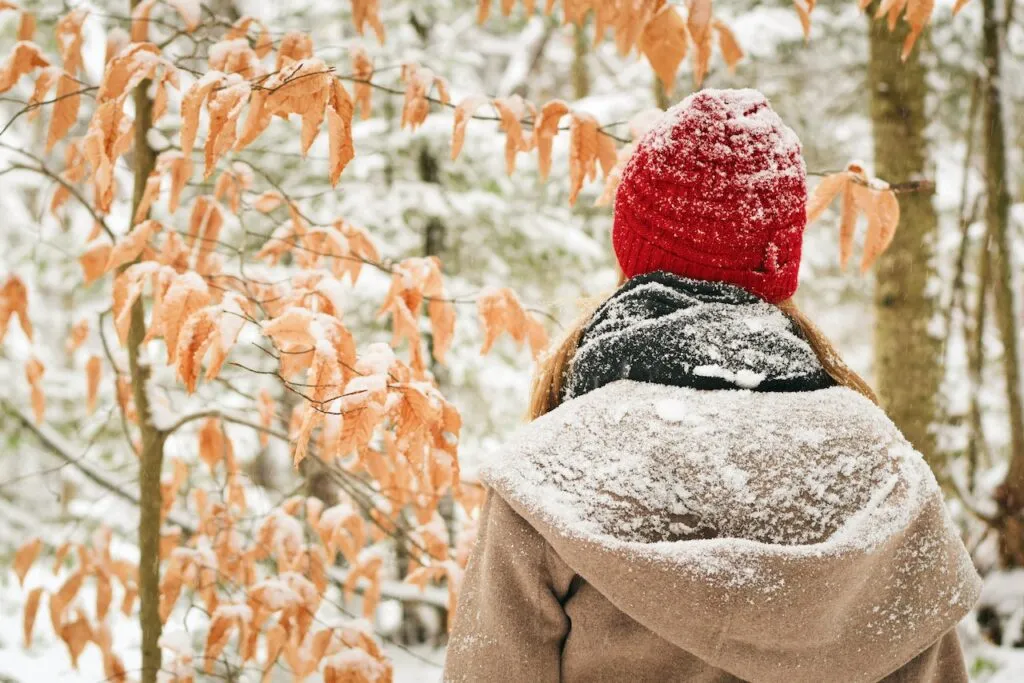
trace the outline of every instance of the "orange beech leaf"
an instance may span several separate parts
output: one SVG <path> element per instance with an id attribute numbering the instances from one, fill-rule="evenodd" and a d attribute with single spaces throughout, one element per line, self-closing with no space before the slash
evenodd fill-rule
<path id="1" fill-rule="evenodd" d="M 185 24 L 186 31 L 190 33 L 194 31 L 199 26 L 201 19 L 201 5 L 200 0 L 167 0 L 167 3 L 177 11 Z"/>
<path id="2" fill-rule="evenodd" d="M 825 176 L 815 189 L 808 203 L 807 210 L 807 222 L 810 223 L 816 220 L 828 207 L 837 196 L 844 191 L 849 180 L 848 173 L 844 171 Z"/>
<path id="3" fill-rule="evenodd" d="M 536 359 L 547 344 L 547 336 L 543 326 L 528 314 L 513 291 L 507 288 L 486 290 L 477 299 L 478 314 L 485 332 L 485 338 L 480 354 L 487 354 L 500 335 L 506 332 L 518 343 L 529 343 Z"/>
<path id="4" fill-rule="evenodd" d="M 151 219 L 138 224 L 111 249 L 103 272 L 109 272 L 137 259 L 142 252 L 149 244 L 149 240 L 163 229 L 162 223 Z"/>
<path id="5" fill-rule="evenodd" d="M 611 174 L 617 162 L 617 157 L 618 153 L 616 148 L 614 139 L 609 135 L 604 133 L 598 128 L 597 143 L 597 149 L 596 153 L 597 159 L 601 167 L 602 172 L 606 178 Z"/>
<path id="6" fill-rule="evenodd" d="M 56 548 L 54 556 L 54 563 L 52 572 L 55 576 L 57 574 L 67 554 L 71 548 L 71 542 L 66 541 Z"/>
<path id="7" fill-rule="evenodd" d="M 709 66 L 713 43 L 710 22 L 711 0 L 691 0 L 687 24 L 694 45 L 693 60 L 693 77 L 695 85 L 700 86 L 706 76 Z"/>
<path id="8" fill-rule="evenodd" d="M 491 0 L 478 0 L 477 22 L 481 24 L 485 23 L 488 17 L 490 12 Z"/>
<path id="9" fill-rule="evenodd" d="M 84 156 L 80 152 L 80 146 L 76 141 L 66 146 L 65 157 L 65 168 L 60 177 L 68 183 L 80 182 L 85 176 L 86 172 Z M 49 210 L 55 217 L 60 208 L 71 196 L 70 190 L 63 184 L 58 184 L 51 199 Z M 99 233 L 100 228 L 98 222 L 94 222 L 93 234 L 87 239 L 94 239 Z"/>
<path id="10" fill-rule="evenodd" d="M 55 37 L 55 42 L 65 70 L 68 74 L 75 75 L 83 66 L 81 50 L 83 42 L 82 28 L 85 20 L 88 15 L 88 9 L 81 7 L 61 15 L 56 22 L 54 31 Z"/>
<path id="11" fill-rule="evenodd" d="M 492 103 L 499 115 L 500 119 L 499 126 L 506 134 L 505 156 L 506 160 L 506 172 L 511 175 L 515 169 L 516 157 L 517 153 L 528 149 L 529 145 L 523 134 L 522 125 L 522 119 L 527 109 L 527 103 L 518 94 L 505 98 L 496 98 Z"/>
<path id="12" fill-rule="evenodd" d="M 79 612 L 76 619 L 72 622 L 66 623 L 60 628 L 58 635 L 65 643 L 68 648 L 73 668 L 77 670 L 77 663 L 79 657 L 93 637 L 93 632 L 85 615 Z"/>
<path id="13" fill-rule="evenodd" d="M 167 279 L 167 271 L 160 272 L 162 268 L 168 268 L 150 260 L 131 265 L 115 277 L 113 291 L 113 305 L 112 309 L 115 327 L 122 346 L 126 343 L 132 306 L 141 294 L 147 278 L 151 278 L 154 282 L 154 289 L 161 274 Z M 168 269 L 170 274 L 174 274 L 173 269 Z"/>
<path id="14" fill-rule="evenodd" d="M 42 110 L 40 103 L 42 103 L 61 75 L 63 71 L 59 66 L 49 66 L 40 70 L 32 93 L 27 102 L 27 107 L 35 107 L 27 113 L 27 119 L 32 120 L 39 116 Z"/>
<path id="15" fill-rule="evenodd" d="M 137 587 L 134 583 L 125 588 L 120 608 L 122 614 L 127 617 L 131 616 L 134 608 L 134 602 L 137 596 Z"/>
<path id="16" fill-rule="evenodd" d="M 135 72 L 141 70 L 148 71 L 152 66 L 152 61 L 159 58 L 159 50 L 156 46 L 149 43 L 131 43 L 115 55 L 105 66 L 97 95 L 97 101 L 102 102 L 118 99 L 129 91 L 127 85 Z"/>
<path id="17" fill-rule="evenodd" d="M 19 585 L 24 586 L 24 579 L 33 563 L 34 563 L 42 548 L 42 539 L 35 537 L 24 543 L 17 549 L 11 566 L 19 580 Z"/>
<path id="18" fill-rule="evenodd" d="M 197 245 L 197 254 L 195 266 L 195 270 L 202 275 L 207 275 L 218 271 L 216 249 L 221 228 L 224 224 L 224 218 L 222 209 L 217 201 L 207 196 L 199 196 L 193 206 L 193 211 L 190 218 L 189 232 L 186 238 L 186 244 Z"/>
<path id="19" fill-rule="evenodd" d="M 219 419 L 215 418 L 206 419 L 198 434 L 199 444 L 199 458 L 209 469 L 211 473 L 215 471 L 217 464 L 224 460 L 233 460 L 233 445 L 223 428 Z"/>
<path id="20" fill-rule="evenodd" d="M 424 122 L 429 112 L 428 93 L 433 84 L 434 76 L 432 71 L 413 63 L 403 64 L 401 79 L 406 84 L 400 125 L 403 129 L 408 125 L 413 131 Z"/>
<path id="21" fill-rule="evenodd" d="M 563 100 L 552 100 L 542 106 L 539 117 L 534 128 L 534 144 L 538 151 L 539 171 L 542 178 L 547 179 L 550 171 L 553 140 L 557 134 L 559 124 L 563 116 L 569 113 L 569 106 Z"/>
<path id="22" fill-rule="evenodd" d="M 583 113 L 573 112 L 571 117 L 570 132 L 570 153 L 569 157 L 570 169 L 570 205 L 574 205 L 585 180 L 596 176 L 596 163 L 598 155 L 599 138 L 598 122 L 593 116 Z"/>
<path id="23" fill-rule="evenodd" d="M 621 180 L 622 172 L 632 155 L 635 149 L 635 145 L 629 144 L 620 149 L 616 154 L 616 160 L 614 165 L 606 175 L 605 185 L 602 193 L 595 202 L 595 206 L 608 206 L 612 204 L 619 184 Z"/>
<path id="24" fill-rule="evenodd" d="M 354 108 L 352 100 L 340 81 L 332 79 L 331 94 L 327 110 L 330 155 L 329 160 L 329 179 L 332 186 L 336 186 L 342 172 L 354 155 L 352 132 L 352 122 L 354 114 Z"/>
<path id="25" fill-rule="evenodd" d="M 142 0 L 133 10 L 131 14 L 131 40 L 136 43 L 147 42 L 150 22 L 149 17 L 158 0 Z"/>
<path id="26" fill-rule="evenodd" d="M 956 0 L 952 12 L 953 15 L 956 16 L 970 0 Z"/>
<path id="27" fill-rule="evenodd" d="M 105 619 L 112 601 L 112 587 L 110 579 L 108 575 L 101 571 L 96 574 L 96 619 L 101 622 Z"/>
<path id="28" fill-rule="evenodd" d="M 96 100 L 102 103 L 112 99 L 119 99 L 126 95 L 146 79 L 167 83 L 177 88 L 179 84 L 177 70 L 172 63 L 162 57 L 157 47 L 149 43 L 132 43 L 119 53 L 107 64 Z"/>
<path id="29" fill-rule="evenodd" d="M 307 34 L 297 31 L 292 31 L 287 33 L 281 38 L 278 50 L 276 65 L 275 69 L 280 70 L 284 66 L 292 62 L 304 60 L 313 57 L 313 42 L 311 37 Z"/>
<path id="30" fill-rule="evenodd" d="M 431 324 L 432 338 L 432 352 L 434 357 L 439 363 L 443 363 L 447 352 L 451 345 L 455 327 L 455 313 L 454 304 L 447 299 L 442 280 L 440 262 L 437 258 L 432 258 L 424 281 L 422 290 L 425 297 L 429 299 L 427 308 Z"/>
<path id="31" fill-rule="evenodd" d="M 281 315 L 270 320 L 262 323 L 263 332 L 274 341 L 276 345 L 299 345 L 311 347 L 315 340 L 311 329 L 317 315 L 312 311 L 302 308 L 290 308 Z"/>
<path id="32" fill-rule="evenodd" d="M 689 38 L 686 24 L 674 6 L 665 4 L 645 26 L 639 40 L 639 48 L 649 62 L 664 87 L 666 94 L 671 95 L 675 86 L 675 78 L 679 65 L 685 57 L 689 46 Z"/>
<path id="33" fill-rule="evenodd" d="M 64 620 L 64 616 L 68 607 L 77 595 L 83 583 L 85 576 L 84 570 L 80 567 L 67 578 L 55 594 L 51 595 L 49 601 L 51 623 L 55 631 L 59 632 Z"/>
<path id="34" fill-rule="evenodd" d="M 251 95 L 245 121 L 235 146 L 235 151 L 240 151 L 244 149 L 262 134 L 272 121 L 273 113 L 267 109 L 266 104 L 270 91 L 263 87 L 254 91 Z"/>
<path id="35" fill-rule="evenodd" d="M 234 39 L 224 39 L 214 44 L 209 50 L 208 65 L 210 69 L 233 75 L 239 75 L 249 79 L 258 78 L 264 76 L 266 70 L 260 62 L 260 57 L 250 45 L 247 39 L 243 37 Z"/>
<path id="36" fill-rule="evenodd" d="M 811 13 L 815 4 L 815 0 L 793 0 L 795 9 L 799 18 L 804 36 L 806 42 L 809 38 L 811 27 Z M 863 10 L 864 5 L 860 6 Z"/>
<path id="37" fill-rule="evenodd" d="M 686 25 L 691 38 L 698 44 L 702 42 L 706 36 L 710 34 L 712 17 L 712 0 L 687 0 L 688 15 Z"/>
<path id="38" fill-rule="evenodd" d="M 191 314 L 208 304 L 210 298 L 209 289 L 201 276 L 192 270 L 176 276 L 158 304 L 154 304 L 152 318 L 147 336 L 147 341 L 161 335 L 166 342 L 169 363 L 176 360 L 177 341 L 186 321 Z"/>
<path id="39" fill-rule="evenodd" d="M 243 16 L 234 23 L 231 30 L 225 35 L 225 39 L 232 39 L 245 38 L 251 25 L 256 25 L 259 29 L 254 45 L 254 51 L 259 59 L 263 58 L 273 49 L 273 41 L 265 24 L 261 21 L 250 16 Z"/>
<path id="40" fill-rule="evenodd" d="M 369 118 L 372 112 L 372 88 L 370 84 L 374 71 L 373 61 L 361 47 L 354 47 L 351 52 L 353 75 L 355 80 L 354 91 L 354 98 L 362 119 L 365 120 Z"/>
<path id="41" fill-rule="evenodd" d="M 0 287 L 0 343 L 6 335 L 9 324 L 12 315 L 17 315 L 20 327 L 27 339 L 32 340 L 33 336 L 33 328 L 28 315 L 28 290 L 21 278 L 14 274 L 10 274 Z"/>
<path id="42" fill-rule="evenodd" d="M 269 391 L 265 387 L 260 390 L 257 400 L 257 406 L 260 419 L 260 424 L 265 429 L 259 432 L 260 446 L 267 447 L 269 443 L 269 433 L 265 430 L 269 430 L 273 428 L 275 416 L 275 403 Z"/>
<path id="43" fill-rule="evenodd" d="M 440 299 L 432 299 L 428 304 L 428 314 L 431 322 L 432 334 L 432 354 L 438 362 L 444 364 L 447 351 L 450 349 L 454 334 L 455 324 L 455 311 L 453 302 Z"/>
<path id="44" fill-rule="evenodd" d="M 29 73 L 37 68 L 50 66 L 50 62 L 46 58 L 39 47 L 30 41 L 18 41 L 11 53 L 0 66 L 0 93 L 8 91 L 16 84 L 20 77 Z"/>
<path id="45" fill-rule="evenodd" d="M 158 162 L 154 171 L 150 173 L 145 184 L 143 194 L 139 202 L 133 218 L 133 225 L 138 224 L 145 220 L 149 213 L 151 206 L 159 194 L 162 177 L 162 170 Z"/>
<path id="46" fill-rule="evenodd" d="M 263 667 L 263 675 L 260 683 L 269 683 L 274 666 L 283 651 L 288 639 L 288 634 L 284 627 L 278 623 L 268 630 L 266 636 L 266 658 Z"/>
<path id="47" fill-rule="evenodd" d="M 866 272 L 892 241 L 900 216 L 899 204 L 894 192 L 882 181 L 868 177 L 860 162 L 851 162 L 844 171 L 826 176 L 816 189 L 808 205 L 808 222 L 820 216 L 837 195 L 841 197 L 839 245 L 840 249 L 840 264 L 844 269 L 852 253 L 854 235 L 858 216 L 863 213 L 867 219 L 868 225 L 861 265 L 862 272 Z"/>
<path id="48" fill-rule="evenodd" d="M 481 96 L 470 96 L 463 99 L 455 108 L 453 130 L 451 141 L 451 159 L 456 160 L 461 152 L 464 143 L 465 131 L 467 123 L 471 119 L 478 108 L 488 102 L 488 98 Z"/>
<path id="49" fill-rule="evenodd" d="M 374 32 L 379 43 L 383 45 L 385 38 L 385 31 L 379 15 L 380 10 L 379 7 L 380 0 L 351 0 L 352 4 L 352 14 L 354 26 L 360 35 L 364 34 L 365 25 L 368 23 Z"/>
<path id="50" fill-rule="evenodd" d="M 48 153 L 57 142 L 65 136 L 77 120 L 81 97 L 78 92 L 83 87 L 65 73 L 62 73 L 58 82 L 56 95 L 57 101 L 54 103 L 47 138 L 46 149 Z"/>
<path id="51" fill-rule="evenodd" d="M 840 267 L 845 268 L 853 249 L 853 242 L 859 210 L 852 191 L 852 186 L 856 179 L 862 178 L 863 174 L 853 174 L 848 171 L 849 180 L 845 185 L 840 200 L 840 228 L 839 232 L 840 260 Z"/>
<path id="52" fill-rule="evenodd" d="M 900 15 L 908 6 L 909 0 L 882 0 L 875 14 L 876 19 L 886 18 L 889 30 L 891 31 L 895 30 L 896 23 Z"/>
<path id="53" fill-rule="evenodd" d="M 24 608 L 23 623 L 24 647 L 28 648 L 31 646 L 35 620 L 43 590 L 43 587 L 36 587 L 29 591 Z"/>
<path id="54" fill-rule="evenodd" d="M 45 371 L 44 365 L 37 358 L 33 357 L 26 362 L 25 369 L 25 375 L 31 389 L 31 400 L 35 419 L 37 423 L 42 423 L 45 411 L 45 396 L 42 386 L 42 377 Z"/>
<path id="55" fill-rule="evenodd" d="M 335 222 L 334 227 L 338 229 L 347 240 L 350 258 L 344 259 L 336 259 L 335 264 L 338 268 L 341 275 L 348 274 L 354 285 L 362 270 L 364 263 L 378 263 L 380 256 L 378 250 L 366 229 L 341 220 Z"/>
<path id="56" fill-rule="evenodd" d="M 850 187 L 855 203 L 867 218 L 868 228 L 865 238 L 860 272 L 866 273 L 878 258 L 890 245 L 899 222 L 900 210 L 898 199 L 888 186 L 880 181 L 875 181 L 870 184 L 852 183 Z"/>
<path id="57" fill-rule="evenodd" d="M 209 127 L 205 147 L 205 171 L 204 178 L 208 178 L 212 173 L 219 158 L 234 146 L 237 138 L 237 120 L 243 107 L 248 100 L 251 90 L 249 83 L 237 75 L 232 75 L 209 94 L 207 104 L 209 116 Z"/>
<path id="58" fill-rule="evenodd" d="M 89 320 L 86 318 L 80 318 L 72 327 L 65 345 L 66 351 L 70 354 L 74 353 L 84 343 L 88 336 L 90 328 Z"/>
<path id="59" fill-rule="evenodd" d="M 17 34 L 17 40 L 22 41 L 31 41 L 35 32 L 36 26 L 36 21 L 34 15 L 26 11 L 20 12 L 19 24 Z"/>
<path id="60" fill-rule="evenodd" d="M 302 119 L 302 128 L 300 144 L 301 153 L 305 154 L 318 132 L 325 114 L 325 108 L 330 97 L 332 79 L 331 71 L 321 59 L 311 58 L 290 64 L 285 68 L 268 78 L 257 93 L 269 92 L 262 105 L 264 117 L 275 115 L 286 117 L 292 114 L 299 114 Z M 249 117 L 253 116 L 253 105 L 251 105 Z M 246 124 L 247 129 L 249 125 L 248 118 Z M 265 122 L 261 119 L 260 126 Z"/>
<path id="61" fill-rule="evenodd" d="M 719 45 L 724 60 L 731 73 L 735 73 L 735 67 L 743 58 L 745 54 L 730 27 L 722 21 L 718 19 L 713 19 L 712 26 L 718 35 Z"/>
<path id="62" fill-rule="evenodd" d="M 918 37 L 929 22 L 934 8 L 935 0 L 908 0 L 905 19 L 910 26 L 910 31 L 906 38 L 901 51 L 901 60 L 905 62 L 908 58 Z"/>
<path id="63" fill-rule="evenodd" d="M 165 236 L 163 243 L 159 252 L 156 257 L 156 261 L 161 264 L 169 267 L 179 273 L 183 272 L 188 269 L 189 263 L 190 251 L 176 231 L 168 231 Z"/>
<path id="64" fill-rule="evenodd" d="M 160 80 L 155 83 L 155 94 L 153 99 L 152 116 L 152 122 L 158 122 L 166 112 L 168 99 L 167 86 L 167 80 Z"/>
<path id="65" fill-rule="evenodd" d="M 213 89 L 219 86 L 227 77 L 222 72 L 212 71 L 207 73 L 190 86 L 183 95 L 181 105 L 181 121 L 180 142 L 182 153 L 186 158 L 190 157 L 197 133 L 201 107 Z"/>
<path id="66" fill-rule="evenodd" d="M 348 648 L 323 659 L 323 683 L 385 683 L 392 680 L 392 665 L 387 660 L 374 657 L 361 648 Z"/>
<path id="67" fill-rule="evenodd" d="M 106 42 L 104 64 L 107 64 L 131 42 L 131 38 L 126 31 L 119 27 L 115 27 L 108 32 Z"/>
<path id="68" fill-rule="evenodd" d="M 244 604 L 233 604 L 229 603 L 220 605 L 215 609 L 212 615 L 205 645 L 204 658 L 205 663 L 204 670 L 208 673 L 212 672 L 213 667 L 221 653 L 227 645 L 232 633 L 236 628 L 242 635 L 246 630 L 246 625 L 252 618 L 252 609 Z M 244 641 L 244 634 L 239 639 Z"/>
<path id="69" fill-rule="evenodd" d="M 95 410 L 102 369 L 102 362 L 99 356 L 91 355 L 86 364 L 87 392 L 87 411 L 91 414 Z"/>
<path id="70" fill-rule="evenodd" d="M 282 205 L 285 201 L 284 197 L 277 191 L 267 191 L 255 197 L 252 201 L 252 207 L 256 210 L 262 213 L 269 213 Z"/>

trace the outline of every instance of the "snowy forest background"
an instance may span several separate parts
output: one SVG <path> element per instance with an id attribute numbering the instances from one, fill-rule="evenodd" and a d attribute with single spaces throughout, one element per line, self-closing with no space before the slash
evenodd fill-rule
<path id="1" fill-rule="evenodd" d="M 808 42 L 791 2 L 718 0 L 714 14 L 729 25 L 746 54 L 732 74 L 716 50 L 703 86 L 760 88 L 802 140 L 812 182 L 858 158 L 879 178 L 912 188 L 899 194 L 904 217 L 892 247 L 868 275 L 838 268 L 838 217 L 834 210 L 808 228 L 798 302 L 835 342 L 851 366 L 871 380 L 894 419 L 932 463 L 986 585 L 981 606 L 960 626 L 975 680 L 1008 683 L 1024 676 L 1024 525 L 1011 476 L 1024 466 L 1024 413 L 1020 401 L 1018 330 L 1024 315 L 1021 269 L 1024 257 L 1024 14 L 1015 0 L 973 0 L 954 18 L 950 1 L 942 0 L 906 65 L 899 61 L 905 26 L 892 35 L 849 0 L 818 0 Z M 516 8 L 504 18 L 496 5 L 480 25 L 474 0 L 379 0 L 386 41 L 356 34 L 348 2 L 208 0 L 211 16 L 260 18 L 275 37 L 297 30 L 312 36 L 317 57 L 345 72 L 353 45 L 363 46 L 376 65 L 373 81 L 395 90 L 373 92 L 374 116 L 353 123 L 354 157 L 334 190 L 327 182 L 329 153 L 322 137 L 301 157 L 295 123 L 276 122 L 250 147 L 231 156 L 255 169 L 247 199 L 273 189 L 302 200 L 305 211 L 324 220 L 340 217 L 367 230 L 386 262 L 436 254 L 458 315 L 447 363 L 429 366 L 441 391 L 463 415 L 459 452 L 463 480 L 471 481 L 480 454 L 494 451 L 523 418 L 532 361 L 530 350 L 504 337 L 484 356 L 474 297 L 493 288 L 511 288 L 554 337 L 575 318 L 581 301 L 608 293 L 618 280 L 610 245 L 611 208 L 595 205 L 604 183 L 589 182 L 571 207 L 568 135 L 555 137 L 550 179 L 541 180 L 534 155 L 519 155 L 515 172 L 506 174 L 505 138 L 496 121 L 470 120 L 462 154 L 451 161 L 452 110 L 435 106 L 419 129 L 403 128 L 400 64 L 414 62 L 447 79 L 454 103 L 469 95 L 519 96 L 539 104 L 559 97 L 607 125 L 676 102 L 694 88 L 689 59 L 682 64 L 669 97 L 642 56 L 619 54 L 611 40 L 593 44 L 593 18 L 578 26 Z M 41 537 L 46 547 L 24 583 L 56 590 L 67 575 L 51 572 L 53 548 L 111 530 L 111 550 L 137 562 L 138 460 L 124 432 L 113 370 L 102 375 L 95 413 L 85 406 L 86 362 L 93 356 L 128 367 L 110 324 L 110 279 L 84 286 L 78 260 L 94 222 L 89 210 L 72 201 L 56 216 L 49 209 L 54 180 L 24 166 L 61 168 L 63 150 L 42 154 L 48 117 L 19 116 L 34 87 L 27 77 L 0 99 L 0 132 L 0 281 L 14 273 L 27 285 L 33 339 L 12 322 L 0 348 L 0 565 L 7 567 L 28 538 Z M 382 600 L 367 625 L 384 644 L 399 682 L 439 680 L 446 619 L 447 592 L 436 585 L 422 591 L 402 581 L 407 560 L 400 541 L 382 541 Z M 249 371 L 266 359 L 254 343 L 238 345 L 219 379 L 188 395 L 169 367 L 156 364 L 147 391 L 158 425 L 173 426 L 183 417 L 211 409 L 255 417 L 260 390 L 273 391 L 284 432 L 295 400 L 268 376 Z M 22 616 L 27 594 L 12 570 L 0 574 L 0 681 L 99 681 L 107 679 L 101 647 L 86 647 L 73 670 L 63 641 L 40 616 L 30 648 L 23 644 Z M 242 473 L 250 535 L 272 508 L 296 493 L 338 502 L 339 480 L 322 466 L 292 467 L 292 444 L 235 424 L 225 425 Z M 99 83 L 108 28 L 119 23 L 127 30 L 128 0 L 80 2 L 20 2 L 38 18 L 37 43 L 53 49 L 53 23 L 70 7 L 90 8 L 83 29 L 84 81 Z M 392 337 L 377 311 L 392 282 L 390 274 L 367 267 L 345 296 L 345 321 L 360 347 Z M 223 483 L 197 465 L 198 420 L 168 437 L 165 454 L 191 464 L 187 486 L 219 493 Z M 242 252 L 254 255 L 281 220 L 253 211 L 223 228 Z M 129 672 L 141 666 L 139 622 L 122 618 L 113 625 L 113 640 Z M 180 605 L 178 648 L 201 650 L 209 616 Z M 45 364 L 45 420 L 37 425 L 24 366 L 33 357 Z M 361 598 L 344 600 L 338 586 L 331 587 L 330 618 L 358 618 Z M 168 113 L 149 137 L 158 150 L 177 134 L 176 94 Z M 19 29 L 19 12 L 0 12 L 0 53 L 8 54 Z M 994 43 L 984 41 L 984 10 L 996 17 L 1001 74 L 990 80 Z M 261 672 L 226 668 L 209 673 L 209 679 L 260 680 Z M 65 344 L 82 318 L 91 321 L 83 345 L 69 354 Z M 453 540 L 472 531 L 472 524 L 447 510 Z M 212 191 L 197 173 L 185 188 L 186 198 Z M 111 214 L 131 214 L 131 192 L 116 196 Z M 127 155 L 114 172 L 131 188 L 132 158 Z M 628 125 L 610 129 L 628 140 Z M 252 271 L 279 276 L 277 266 Z"/>

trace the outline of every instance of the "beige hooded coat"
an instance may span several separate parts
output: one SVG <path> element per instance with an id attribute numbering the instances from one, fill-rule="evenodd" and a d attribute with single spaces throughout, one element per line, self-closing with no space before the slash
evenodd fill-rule
<path id="1" fill-rule="evenodd" d="M 481 514 L 478 542 L 466 572 L 447 657 L 445 679 L 452 683 L 561 681 L 568 683 L 627 681 L 808 683 L 843 682 L 953 683 L 967 680 L 955 626 L 976 600 L 980 581 L 947 513 L 932 473 L 879 408 L 851 390 L 838 387 L 809 392 L 706 391 L 623 380 L 571 400 L 523 429 L 501 456 L 481 472 L 491 491 Z"/>

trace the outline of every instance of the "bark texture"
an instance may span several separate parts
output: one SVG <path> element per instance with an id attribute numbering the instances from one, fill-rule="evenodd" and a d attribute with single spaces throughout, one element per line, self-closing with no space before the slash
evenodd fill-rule
<path id="1" fill-rule="evenodd" d="M 1006 478 L 996 495 L 1000 508 L 1000 551 L 1003 562 L 1009 566 L 1024 566 L 1024 521 L 1021 514 L 1024 509 L 1024 408 L 1022 404 L 1018 320 L 1014 291 L 1012 255 L 1009 232 L 1011 198 L 1009 193 L 1005 130 L 1001 88 L 1001 54 L 1004 31 L 998 16 L 995 0 L 983 0 L 983 53 L 986 72 L 984 95 L 984 130 L 986 201 L 985 219 L 993 268 L 992 272 L 995 307 L 995 319 L 1003 346 L 1002 356 L 1011 439 L 1010 464 Z"/>
<path id="2" fill-rule="evenodd" d="M 942 470 L 933 429 L 939 410 L 938 397 L 943 371 L 941 341 L 928 330 L 939 304 L 928 283 L 934 276 L 933 254 L 937 230 L 937 218 L 930 191 L 901 194 L 901 223 L 889 250 L 878 260 L 875 296 L 875 381 L 882 406 L 910 441 L 937 471 Z M 922 39 L 904 64 L 898 56 L 907 31 L 907 23 L 901 21 L 892 33 L 883 22 L 871 20 L 868 77 L 871 116 L 874 137 L 875 171 L 878 176 L 899 183 L 927 176 L 928 146 L 926 135 L 926 69 L 918 58 L 927 41 Z"/>
<path id="3" fill-rule="evenodd" d="M 127 348 L 133 396 L 139 421 L 142 450 L 140 456 L 139 490 L 140 508 L 138 535 L 140 553 L 139 573 L 140 622 L 142 633 L 142 664 L 141 679 L 143 683 L 155 683 L 161 667 L 161 653 L 159 642 L 162 626 L 159 614 L 159 554 L 162 498 L 160 483 L 165 435 L 152 424 L 151 413 L 146 388 L 149 370 L 140 356 L 142 342 L 146 334 L 144 305 L 140 297 L 132 306 Z M 152 125 L 152 102 L 147 93 L 151 81 L 145 80 L 133 92 L 135 111 L 135 135 L 133 156 L 134 170 L 134 189 L 131 215 L 134 216 L 143 195 L 146 181 L 155 164 L 155 151 L 149 146 L 147 135 Z M 132 10 L 141 0 L 130 0 Z"/>

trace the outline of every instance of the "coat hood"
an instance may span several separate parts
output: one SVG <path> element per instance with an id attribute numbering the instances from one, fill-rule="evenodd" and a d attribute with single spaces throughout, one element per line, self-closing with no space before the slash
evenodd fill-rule
<path id="1" fill-rule="evenodd" d="M 810 392 L 713 391 L 619 380 L 568 402 L 522 429 L 502 455 L 484 467 L 481 478 L 535 528 L 570 567 L 624 613 L 669 642 L 742 679 L 759 682 L 876 681 L 899 668 L 956 625 L 978 596 L 979 579 L 947 513 L 932 472 L 880 409 L 854 391 L 839 387 Z"/>

